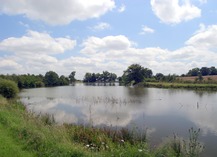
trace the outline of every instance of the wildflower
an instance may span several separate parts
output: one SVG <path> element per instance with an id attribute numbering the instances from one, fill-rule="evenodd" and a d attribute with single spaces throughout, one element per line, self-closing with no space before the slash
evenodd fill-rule
<path id="1" fill-rule="evenodd" d="M 138 149 L 139 153 L 140 152 L 144 151 L 142 149 Z"/>
<path id="2" fill-rule="evenodd" d="M 89 147 L 91 145 L 87 144 L 86 147 Z"/>

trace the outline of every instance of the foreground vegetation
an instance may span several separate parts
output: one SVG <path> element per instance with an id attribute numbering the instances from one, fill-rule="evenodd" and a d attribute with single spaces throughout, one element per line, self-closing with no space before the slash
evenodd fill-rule
<path id="1" fill-rule="evenodd" d="M 37 116 L 31 113 L 27 112 L 24 106 L 15 100 L 7 100 L 0 96 L 0 138 L 1 142 L 0 147 L 0 152 L 1 156 L 8 157 L 16 155 L 18 157 L 27 156 L 69 157 L 94 156 L 105 157 L 109 156 L 140 157 L 151 157 L 174 156 L 180 157 L 185 156 L 189 157 L 198 156 L 202 149 L 202 146 L 197 143 L 198 132 L 192 130 L 191 134 L 193 140 L 187 141 L 183 144 L 183 140 L 176 137 L 161 145 L 157 148 L 153 150 L 149 148 L 147 143 L 146 134 L 138 137 L 135 133 L 125 129 L 118 130 L 110 128 L 96 128 L 89 126 L 83 126 L 64 124 L 60 125 L 56 124 L 52 116 L 46 115 L 39 115 Z M 194 148 L 190 147 L 194 144 Z"/>

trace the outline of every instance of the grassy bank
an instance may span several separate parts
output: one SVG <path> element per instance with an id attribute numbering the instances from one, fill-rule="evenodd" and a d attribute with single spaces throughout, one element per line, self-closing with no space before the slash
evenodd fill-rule
<path id="1" fill-rule="evenodd" d="M 194 83 L 175 83 L 159 82 L 145 82 L 144 85 L 145 87 L 149 87 L 164 88 L 178 88 L 193 89 L 209 90 L 217 90 L 217 84 L 210 84 Z"/>
<path id="2" fill-rule="evenodd" d="M 0 96 L 0 156 L 9 157 L 13 156 L 20 157 L 34 157 L 38 156 L 43 157 L 88 157 L 95 156 L 101 157 L 106 156 L 123 157 L 151 157 L 174 156 L 191 156 L 186 154 L 190 151 L 180 144 L 180 140 L 174 139 L 153 150 L 148 147 L 145 134 L 141 137 L 134 136 L 134 133 L 124 129 L 116 131 L 108 128 L 97 128 L 65 124 L 61 125 L 56 124 L 49 115 L 40 116 L 36 116 L 26 111 L 25 107 L 20 103 L 15 100 L 7 100 Z"/>

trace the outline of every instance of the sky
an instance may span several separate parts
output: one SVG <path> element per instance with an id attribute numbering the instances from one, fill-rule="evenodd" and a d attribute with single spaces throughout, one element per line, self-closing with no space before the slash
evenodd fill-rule
<path id="1" fill-rule="evenodd" d="M 83 79 L 86 72 L 97 73 L 104 71 L 115 73 L 120 77 L 130 64 L 139 64 L 152 70 L 154 74 L 158 73 L 169 74 L 185 74 L 192 68 L 205 66 L 209 67 L 213 66 L 217 67 L 217 0 L 87 0 L 0 0 L 0 74 L 44 74 L 48 71 L 52 70 L 61 75 L 68 76 L 72 71 L 76 71 L 76 79 Z"/>

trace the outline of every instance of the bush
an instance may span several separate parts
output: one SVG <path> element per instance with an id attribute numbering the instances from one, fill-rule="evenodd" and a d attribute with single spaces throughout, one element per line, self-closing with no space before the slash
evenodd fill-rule
<path id="1" fill-rule="evenodd" d="M 19 91 L 19 90 L 16 83 L 12 81 L 3 79 L 0 79 L 0 95 L 4 96 L 6 98 L 12 98 L 16 97 L 16 96 Z"/>

